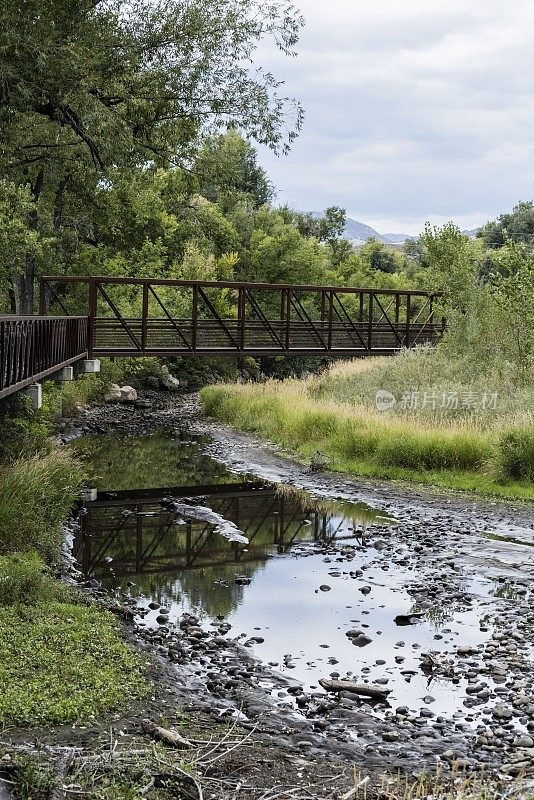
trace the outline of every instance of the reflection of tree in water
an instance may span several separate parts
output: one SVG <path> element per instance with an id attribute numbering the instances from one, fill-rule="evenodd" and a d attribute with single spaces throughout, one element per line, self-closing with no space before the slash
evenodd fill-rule
<path id="1" fill-rule="evenodd" d="M 437 630 L 443 627 L 444 624 L 453 620 L 455 610 L 453 606 L 447 606 L 440 604 L 424 610 L 425 616 L 425 621 L 429 623 L 433 628 Z M 416 604 L 412 610 L 421 611 L 420 607 Z"/>
<path id="2" fill-rule="evenodd" d="M 262 484 L 237 484 L 238 479 L 203 453 L 204 438 L 184 436 L 174 439 L 162 433 L 154 436 L 130 437 L 114 434 L 82 439 L 74 446 L 91 464 L 99 486 L 108 491 L 124 492 L 124 500 L 112 497 L 89 504 L 83 531 L 77 542 L 77 556 L 87 572 L 102 580 L 108 588 L 125 587 L 128 581 L 134 583 L 132 594 L 143 594 L 164 604 L 181 601 L 208 614 L 226 616 L 240 603 L 245 587 L 235 584 L 235 576 L 242 573 L 252 579 L 273 552 L 286 552 L 295 542 L 332 537 L 336 535 L 351 536 L 375 520 L 380 512 L 365 505 L 325 498 L 312 498 L 307 492 L 284 486 L 269 487 Z M 247 546 L 232 543 L 214 531 L 213 525 L 183 517 L 164 501 L 164 496 L 173 494 L 171 488 L 176 488 L 175 498 L 183 497 L 176 487 L 211 486 L 214 492 L 186 499 L 187 503 L 205 506 L 234 523 L 250 539 Z M 149 491 L 161 487 L 161 495 Z M 127 495 L 136 490 L 135 499 Z"/>
<path id="3" fill-rule="evenodd" d="M 139 516 L 131 512 L 124 522 L 124 509 L 120 506 L 95 508 L 91 513 L 92 534 L 90 538 L 91 553 L 102 554 L 91 571 L 108 588 L 125 587 L 128 580 L 136 584 L 131 593 L 137 595 L 142 593 L 164 603 L 171 598 L 178 602 L 183 591 L 190 604 L 211 615 L 228 615 L 240 601 L 243 587 L 235 584 L 235 575 L 246 575 L 252 579 L 272 553 L 287 551 L 294 543 L 312 540 L 317 526 L 308 523 L 299 506 L 295 508 L 289 501 L 285 501 L 283 510 L 279 511 L 279 502 L 274 492 L 259 492 L 248 497 L 209 497 L 209 506 L 238 523 L 250 538 L 248 546 L 229 541 L 214 531 L 213 526 L 202 522 L 174 525 L 173 513 L 159 511 L 158 516 L 141 515 L 143 552 L 150 547 L 150 555 L 141 564 L 136 557 L 136 535 Z M 216 581 L 227 582 L 228 586 L 217 585 Z M 122 528 L 117 534 L 117 526 L 122 524 Z M 189 535 L 190 549 L 186 548 Z M 157 578 L 150 572 L 159 573 Z"/>
<path id="4" fill-rule="evenodd" d="M 226 469 L 207 456 L 202 450 L 202 446 L 208 441 L 206 437 L 193 437 L 183 434 L 174 438 L 162 433 L 151 436 L 131 437 L 115 433 L 81 438 L 71 445 L 89 464 L 94 484 L 97 488 L 117 491 L 152 487 L 183 486 L 214 483 L 231 483 L 237 480 Z"/>
<path id="5" fill-rule="evenodd" d="M 516 588 L 511 584 L 507 582 L 497 583 L 498 579 L 494 579 L 497 584 L 497 586 L 492 593 L 494 597 L 502 599 L 511 600 L 517 600 L 519 596 Z"/>
<path id="6" fill-rule="evenodd" d="M 279 484 L 275 487 L 276 495 L 291 502 L 296 507 L 300 507 L 304 514 L 312 509 L 322 514 L 332 517 L 342 518 L 348 522 L 352 522 L 355 528 L 358 524 L 363 525 L 375 522 L 378 518 L 385 524 L 396 521 L 380 510 L 374 508 L 363 502 L 356 503 L 346 500 L 338 500 L 334 498 L 322 497 L 312 497 L 307 491 L 283 484 Z"/>

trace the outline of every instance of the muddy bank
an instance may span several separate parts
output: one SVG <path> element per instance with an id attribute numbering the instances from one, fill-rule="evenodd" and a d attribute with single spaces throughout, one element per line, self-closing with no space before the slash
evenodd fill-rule
<path id="1" fill-rule="evenodd" d="M 234 715 L 242 728 L 255 731 L 281 752 L 361 765 L 365 770 L 402 769 L 411 772 L 457 761 L 466 769 L 484 769 L 512 776 L 534 769 L 534 715 L 532 645 L 534 614 L 531 599 L 534 571 L 531 555 L 532 507 L 388 485 L 325 474 L 312 474 L 285 454 L 246 435 L 203 420 L 196 396 L 171 397 L 148 393 L 138 406 L 104 406 L 90 411 L 60 433 L 65 441 L 81 435 L 118 431 L 137 436 L 163 428 L 171 434 L 182 427 L 210 435 L 209 453 L 237 473 L 252 473 L 266 480 L 301 487 L 319 495 L 370 503 L 395 516 L 399 523 L 385 535 L 379 553 L 382 567 L 384 558 L 408 571 L 407 591 L 418 609 L 452 608 L 467 612 L 480 600 L 481 581 L 491 581 L 495 588 L 486 619 L 481 619 L 476 640 L 460 639 L 448 650 L 417 647 L 418 670 L 429 679 L 427 702 L 415 712 L 406 705 L 366 699 L 349 692 L 308 691 L 285 671 L 268 667 L 243 646 L 243 640 L 223 623 L 206 631 L 194 615 L 183 615 L 176 625 L 169 625 L 164 612 L 156 625 L 136 628 L 140 642 L 173 665 L 176 697 L 189 711 L 219 720 Z M 372 581 L 351 569 L 356 552 L 333 541 L 329 546 L 321 545 L 320 555 L 338 568 L 332 580 L 354 580 L 373 592 Z M 460 687 L 463 698 L 460 708 L 450 717 L 433 712 L 432 684 L 447 682 Z M 402 673 L 406 647 L 401 628 L 393 656 L 397 670 Z M 129 600 L 139 620 L 151 611 L 141 601 Z M 381 565 L 373 556 L 366 566 L 372 571 Z M 371 681 L 377 665 L 371 664 L 364 679 Z M 383 535 L 383 526 L 374 524 L 370 533 Z M 374 635 L 367 626 L 353 637 Z"/>

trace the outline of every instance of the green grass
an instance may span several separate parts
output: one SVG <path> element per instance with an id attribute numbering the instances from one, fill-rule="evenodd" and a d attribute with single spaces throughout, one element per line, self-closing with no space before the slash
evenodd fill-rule
<path id="1" fill-rule="evenodd" d="M 54 599 L 63 599 L 73 594 L 73 590 L 68 586 L 57 580 L 52 576 L 42 559 L 34 552 L 29 552 L 0 556 L 0 607 L 5 607 L 17 605 L 31 605 Z"/>
<path id="2" fill-rule="evenodd" d="M 15 433 L 15 440 L 23 444 L 17 460 L 13 447 L 4 449 L 0 475 L 0 725 L 49 725 L 86 721 L 146 693 L 148 689 L 143 661 L 121 638 L 117 623 L 109 613 L 81 602 L 82 593 L 56 579 L 50 567 L 57 562 L 61 538 L 61 522 L 67 518 L 86 473 L 82 463 L 69 449 L 55 446 L 43 436 L 42 427 L 23 414 L 17 418 L 16 412 L 1 419 L 3 434 Z"/>
<path id="3" fill-rule="evenodd" d="M 96 608 L 52 601 L 30 606 L 13 606 L 0 608 L 0 725 L 50 725 L 69 722 L 85 721 L 135 698 L 144 696 L 147 691 L 144 662 L 120 639 L 115 621 L 110 614 Z"/>
<path id="4" fill-rule="evenodd" d="M 84 466 L 67 449 L 53 448 L 48 452 L 25 457 L 13 463 L 0 468 L 0 553 L 9 553 L 17 551 L 36 551 L 48 561 L 54 561 L 57 555 L 60 539 L 60 522 L 66 519 L 84 477 Z"/>
<path id="5" fill-rule="evenodd" d="M 336 365 L 322 376 L 305 380 L 269 381 L 264 384 L 206 386 L 201 393 L 205 411 L 222 421 L 259 434 L 291 449 L 307 459 L 318 449 L 330 457 L 332 470 L 379 478 L 394 479 L 509 498 L 534 499 L 534 431 L 531 417 L 514 414 L 500 416 L 490 421 L 473 417 L 433 418 L 377 412 L 370 404 L 347 402 L 345 392 L 351 369 L 358 378 L 367 369 L 372 369 L 373 363 L 353 362 L 343 365 Z M 342 399 L 338 399 L 340 372 L 343 386 Z M 327 390 L 329 378 L 333 385 Z"/>

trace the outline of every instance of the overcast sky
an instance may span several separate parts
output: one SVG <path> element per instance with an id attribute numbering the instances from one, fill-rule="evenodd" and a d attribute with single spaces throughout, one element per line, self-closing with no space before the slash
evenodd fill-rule
<path id="1" fill-rule="evenodd" d="M 321 210 L 330 205 L 345 206 L 349 216 L 375 226 L 380 232 L 419 233 L 426 219 L 439 224 L 452 218 L 463 227 L 474 227 L 534 195 L 534 0 L 338 0 L 295 0 L 306 19 L 296 60 L 262 47 L 261 63 L 286 81 L 286 93 L 300 99 L 306 111 L 304 127 L 289 156 L 277 158 L 262 150 L 259 157 L 278 189 L 278 200 L 300 210 Z"/>

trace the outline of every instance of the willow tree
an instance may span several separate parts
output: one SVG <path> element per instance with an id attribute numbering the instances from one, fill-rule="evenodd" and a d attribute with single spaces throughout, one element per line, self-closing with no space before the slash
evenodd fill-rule
<path id="1" fill-rule="evenodd" d="M 188 166 L 201 138 L 230 126 L 279 153 L 286 151 L 300 128 L 303 114 L 299 104 L 282 93 L 282 83 L 256 63 L 258 45 L 268 37 L 286 54 L 293 54 L 302 20 L 294 7 L 282 0 L 78 0 L 4 0 L 0 13 L 0 170 L 12 183 L 29 187 L 33 204 L 27 216 L 29 230 L 36 231 L 43 225 L 55 230 L 70 224 L 73 229 L 83 224 L 83 212 L 75 220 L 65 221 L 65 196 L 74 193 L 82 210 L 97 186 L 106 181 L 109 170 L 142 168 L 147 165 Z M 32 312 L 36 261 L 34 252 L 27 252 L 21 272 L 11 278 L 16 311 L 24 313 Z"/>

